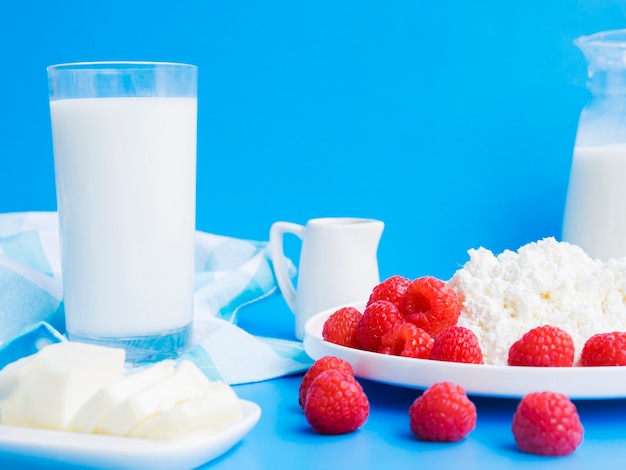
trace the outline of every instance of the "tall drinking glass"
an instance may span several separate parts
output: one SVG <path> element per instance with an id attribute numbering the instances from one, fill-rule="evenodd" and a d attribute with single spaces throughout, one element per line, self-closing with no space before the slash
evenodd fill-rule
<path id="1" fill-rule="evenodd" d="M 69 339 L 125 348 L 129 362 L 155 361 L 178 355 L 186 346 L 191 334 L 193 311 L 197 99 L 197 67 L 186 64 L 150 62 L 94 62 L 53 65 L 47 68 L 57 197 L 59 215 L 66 328 Z"/>

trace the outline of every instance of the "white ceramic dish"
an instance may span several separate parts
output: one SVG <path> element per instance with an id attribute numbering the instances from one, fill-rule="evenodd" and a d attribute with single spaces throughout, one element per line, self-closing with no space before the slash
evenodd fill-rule
<path id="1" fill-rule="evenodd" d="M 0 425 L 0 453 L 5 455 L 26 456 L 30 459 L 60 462 L 93 468 L 142 469 L 187 469 L 197 467 L 221 455 L 233 447 L 250 431 L 259 420 L 261 413 L 260 407 L 253 402 L 241 400 L 243 415 L 241 419 L 228 425 L 216 432 L 201 433 L 172 440 L 151 440 L 34 429 Z"/>
<path id="2" fill-rule="evenodd" d="M 390 384 L 422 389 L 440 381 L 452 381 L 462 386 L 468 394 L 474 395 L 518 398 L 530 392 L 546 390 L 562 393 L 573 399 L 593 399 L 626 398 L 626 367 L 586 367 L 552 368 L 499 366 L 453 363 L 386 355 L 344 347 L 323 340 L 322 333 L 324 321 L 338 308 L 333 308 L 322 312 L 309 319 L 305 326 L 304 349 L 314 360 L 327 355 L 334 355 L 351 363 L 356 376 Z M 362 312 L 366 302 L 351 304 Z"/>

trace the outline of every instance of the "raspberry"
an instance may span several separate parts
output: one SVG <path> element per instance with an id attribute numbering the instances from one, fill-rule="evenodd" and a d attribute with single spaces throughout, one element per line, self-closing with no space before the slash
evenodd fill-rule
<path id="1" fill-rule="evenodd" d="M 299 404 L 302 408 L 305 402 L 306 396 L 311 385 L 315 378 L 323 372 L 336 369 L 341 370 L 353 376 L 353 370 L 351 364 L 344 360 L 334 356 L 324 356 L 316 361 L 307 371 L 303 377 L 299 389 Z"/>
<path id="2" fill-rule="evenodd" d="M 532 329 L 526 333 L 510 347 L 508 355 L 508 364 L 512 366 L 560 367 L 570 367 L 574 364 L 575 348 L 572 337 L 565 331 L 557 327 L 550 325 L 544 325 Z"/>
<path id="3" fill-rule="evenodd" d="M 379 353 L 408 357 L 428 359 L 433 343 L 432 337 L 422 329 L 410 323 L 406 322 L 397 324 L 382 337 Z"/>
<path id="4" fill-rule="evenodd" d="M 391 302 L 382 300 L 374 302 L 366 307 L 357 328 L 357 340 L 361 348 L 365 350 L 377 352 L 380 347 L 382 338 L 394 325 L 404 322 L 404 317 L 398 308 Z"/>
<path id="5" fill-rule="evenodd" d="M 424 330 L 434 337 L 445 328 L 456 324 L 460 313 L 460 304 L 456 292 L 443 281 L 431 276 L 425 276 L 415 280 L 408 286 L 400 304 L 400 308 L 406 319 Z"/>
<path id="6" fill-rule="evenodd" d="M 459 326 L 453 326 L 445 329 L 435 338 L 429 358 L 433 360 L 452 362 L 479 364 L 484 364 L 483 356 L 477 336 L 472 330 Z"/>
<path id="7" fill-rule="evenodd" d="M 475 428 L 477 416 L 475 405 L 468 398 L 462 387 L 450 382 L 440 382 L 431 386 L 419 397 L 413 402 L 409 409 L 410 427 L 413 434 L 422 440 L 433 441 L 455 442 L 464 438 Z"/>
<path id="8" fill-rule="evenodd" d="M 626 332 L 609 332 L 607 333 L 601 333 L 591 336 L 585 343 L 581 354 L 580 363 L 583 366 L 626 366 Z"/>
<path id="9" fill-rule="evenodd" d="M 411 280 L 407 278 L 398 275 L 394 275 L 374 287 L 368 301 L 368 305 L 378 300 L 385 300 L 393 303 L 399 307 L 401 300 L 405 293 L 408 286 L 411 282 Z"/>
<path id="10" fill-rule="evenodd" d="M 581 444 L 584 431 L 575 406 L 566 395 L 550 392 L 534 392 L 523 397 L 518 406 L 513 418 L 512 429 L 516 444 L 524 452 L 547 456 L 562 456 L 570 454 Z"/>
<path id="11" fill-rule="evenodd" d="M 322 335 L 324 340 L 336 344 L 353 348 L 360 348 L 356 338 L 357 327 L 362 315 L 355 307 L 343 307 L 330 315 L 323 325 Z"/>
<path id="12" fill-rule="evenodd" d="M 313 429 L 322 434 L 342 434 L 355 431 L 365 423 L 369 415 L 370 404 L 361 386 L 354 376 L 344 371 L 335 369 L 322 372 L 315 378 L 310 387 L 304 405 L 304 413 L 307 420 Z"/>

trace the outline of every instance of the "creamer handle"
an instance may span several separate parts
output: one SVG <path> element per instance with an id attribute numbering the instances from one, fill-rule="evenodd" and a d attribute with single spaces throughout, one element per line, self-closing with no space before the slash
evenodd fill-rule
<path id="1" fill-rule="evenodd" d="M 288 273 L 287 265 L 284 253 L 283 242 L 285 233 L 292 233 L 302 240 L 304 235 L 304 226 L 298 224 L 287 222 L 274 222 L 270 229 L 270 248 L 273 267 L 277 282 L 280 290 L 287 304 L 293 313 L 295 313 L 296 301 L 296 290 L 292 280 Z"/>

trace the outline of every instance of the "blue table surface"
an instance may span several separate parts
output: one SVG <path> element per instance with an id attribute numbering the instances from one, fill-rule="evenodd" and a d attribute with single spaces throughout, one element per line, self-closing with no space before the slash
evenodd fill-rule
<path id="1" fill-rule="evenodd" d="M 239 397 L 257 403 L 263 410 L 257 425 L 232 449 L 202 467 L 209 469 L 341 469 L 345 468 L 380 469 L 382 465 L 397 468 L 519 468 L 584 469 L 626 462 L 626 399 L 600 400 L 581 400 L 575 402 L 585 429 L 584 441 L 572 455 L 565 457 L 543 457 L 522 453 L 516 448 L 510 425 L 519 400 L 487 397 L 470 397 L 477 407 L 478 418 L 476 428 L 465 440 L 455 443 L 431 443 L 418 441 L 409 430 L 408 408 L 422 391 L 359 379 L 371 404 L 370 416 L 364 426 L 354 433 L 336 436 L 320 435 L 311 430 L 297 402 L 302 374 L 233 387 Z M 241 310 L 239 325 L 255 334 L 290 337 L 293 327 L 293 319 L 279 296 Z M 69 468 L 65 465 L 0 455 L 0 467 L 5 468 Z"/>
<path id="2" fill-rule="evenodd" d="M 604 400 L 583 400 L 575 402 L 585 429 L 584 441 L 571 456 L 550 458 L 521 453 L 517 448 L 511 430 L 512 418 L 518 403 L 516 399 L 469 397 L 476 403 L 478 418 L 475 430 L 463 441 L 456 443 L 431 443 L 418 441 L 409 430 L 408 407 L 421 394 L 420 390 L 389 385 L 367 380 L 360 380 L 370 402 L 370 416 L 364 426 L 352 434 L 333 436 L 320 435 L 312 431 L 298 405 L 298 392 L 302 374 L 258 383 L 236 386 L 239 397 L 258 403 L 262 409 L 262 416 L 256 427 L 232 450 L 210 463 L 206 468 L 225 469 L 321 469 L 342 469 L 347 468 L 380 469 L 383 465 L 390 468 L 518 468 L 587 469 L 595 465 L 626 463 L 626 399 Z M 292 333 L 293 319 L 282 298 L 278 297 L 241 311 L 240 325 L 253 333 L 287 337 Z"/>

